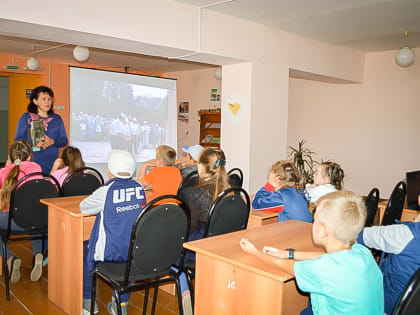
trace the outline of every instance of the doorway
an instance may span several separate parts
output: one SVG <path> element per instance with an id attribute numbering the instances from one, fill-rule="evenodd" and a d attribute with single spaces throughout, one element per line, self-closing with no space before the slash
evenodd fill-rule
<path id="1" fill-rule="evenodd" d="M 9 77 L 0 77 L 0 144 L 1 142 L 0 149 L 0 167 L 2 167 L 7 160 L 8 152 L 7 154 L 8 148 L 8 125 L 9 95 Z"/>
<path id="2" fill-rule="evenodd" d="M 14 73 L 0 72 L 0 79 L 4 82 L 8 81 L 8 93 L 5 113 L 3 113 L 3 107 L 1 108 L 2 116 L 0 119 L 6 119 L 2 117 L 7 114 L 6 124 L 1 126 L 1 153 L 4 149 L 6 153 L 6 162 L 7 158 L 7 152 L 8 148 L 13 141 L 17 124 L 21 115 L 27 111 L 27 106 L 29 103 L 29 95 L 32 89 L 42 84 L 40 75 L 35 75 Z M 0 157 L 0 162 L 3 161 L 3 153 Z M 6 136 L 5 140 L 2 138 Z"/>

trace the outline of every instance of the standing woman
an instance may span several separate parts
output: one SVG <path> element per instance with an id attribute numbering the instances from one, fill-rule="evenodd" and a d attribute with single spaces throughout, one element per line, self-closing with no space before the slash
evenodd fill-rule
<path id="1" fill-rule="evenodd" d="M 33 152 L 34 161 L 40 165 L 44 173 L 49 173 L 53 165 L 54 161 L 58 158 L 59 148 L 67 145 L 68 140 L 62 119 L 59 115 L 54 113 L 53 108 L 53 100 L 54 94 L 51 88 L 44 86 L 39 86 L 32 90 L 32 91 L 27 109 L 28 112 L 23 114 L 19 120 L 16 131 L 14 140 L 26 140 L 31 143 L 30 130 L 32 120 L 43 119 L 44 133 L 44 137 L 37 143 L 32 143 L 33 148 L 34 147 L 40 148 L 40 150 Z"/>

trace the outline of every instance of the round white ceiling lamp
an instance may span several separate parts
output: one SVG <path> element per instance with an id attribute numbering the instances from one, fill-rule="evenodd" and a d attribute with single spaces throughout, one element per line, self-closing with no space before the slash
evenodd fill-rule
<path id="1" fill-rule="evenodd" d="M 35 71 L 39 70 L 40 68 L 40 62 L 36 57 L 32 56 L 29 58 L 28 59 L 26 65 L 28 70 Z"/>
<path id="2" fill-rule="evenodd" d="M 90 55 L 88 47 L 82 46 L 76 46 L 73 51 L 73 55 L 76 61 L 77 60 L 79 62 L 84 62 L 88 60 Z"/>
<path id="3" fill-rule="evenodd" d="M 216 79 L 221 80 L 222 78 L 222 68 L 220 67 L 219 66 L 216 70 L 215 75 Z"/>
<path id="4" fill-rule="evenodd" d="M 404 67 L 408 67 L 413 64 L 413 63 L 415 59 L 415 54 L 413 50 L 407 46 L 403 46 L 397 53 L 395 57 L 396 62 L 399 66 Z M 404 37 L 407 38 L 408 36 L 408 31 L 404 31 Z"/>

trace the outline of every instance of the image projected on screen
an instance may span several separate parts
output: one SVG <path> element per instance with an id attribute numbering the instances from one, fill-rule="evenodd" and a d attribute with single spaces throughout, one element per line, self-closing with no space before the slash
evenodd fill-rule
<path id="1" fill-rule="evenodd" d="M 81 150 L 84 161 L 88 163 L 106 163 L 108 154 L 113 149 L 119 149 L 128 151 L 134 154 L 137 162 L 143 162 L 155 158 L 155 149 L 160 145 L 166 144 L 176 148 L 176 81 L 174 80 L 97 70 L 77 68 L 71 68 L 71 125 L 70 132 L 71 144 Z"/>

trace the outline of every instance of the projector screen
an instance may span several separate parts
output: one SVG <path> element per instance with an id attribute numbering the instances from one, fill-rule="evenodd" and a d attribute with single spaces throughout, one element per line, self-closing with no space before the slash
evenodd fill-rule
<path id="1" fill-rule="evenodd" d="M 81 151 L 85 163 L 89 165 L 103 170 L 109 153 L 113 149 L 120 149 L 132 152 L 139 163 L 155 158 L 155 150 L 157 146 L 165 144 L 177 149 L 177 119 L 176 80 L 147 76 L 84 68 L 70 67 L 70 110 L 71 114 L 70 135 L 70 143 Z"/>

